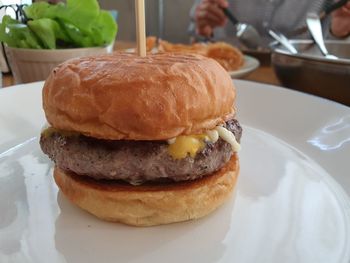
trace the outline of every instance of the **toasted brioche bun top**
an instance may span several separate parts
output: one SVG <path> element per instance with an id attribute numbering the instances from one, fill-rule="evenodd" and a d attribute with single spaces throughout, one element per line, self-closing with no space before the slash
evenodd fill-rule
<path id="1" fill-rule="evenodd" d="M 45 83 L 43 90 L 43 105 L 47 120 L 53 127 L 69 131 L 75 131 L 96 138 L 118 140 L 122 139 L 139 140 L 163 140 L 186 134 L 198 134 L 219 124 L 233 117 L 235 113 L 234 107 L 235 91 L 229 75 L 216 61 L 198 55 L 162 54 L 139 57 L 133 54 L 121 53 L 93 57 L 87 57 L 70 60 L 60 65 L 53 70 Z"/>

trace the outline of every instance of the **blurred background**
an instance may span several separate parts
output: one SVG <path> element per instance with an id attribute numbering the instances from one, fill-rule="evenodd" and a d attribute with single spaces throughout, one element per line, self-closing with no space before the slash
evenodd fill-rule
<path id="1" fill-rule="evenodd" d="M 193 4 L 193 0 L 147 0 L 145 4 L 146 6 L 146 26 L 147 35 L 162 35 L 162 38 L 166 39 L 172 42 L 181 42 L 185 43 L 189 41 L 189 36 L 187 32 L 190 20 L 189 16 L 190 10 Z M 118 10 L 118 21 L 119 29 L 117 37 L 118 40 L 131 41 L 135 41 L 135 36 L 134 1 L 126 0 L 99 0 L 101 8 L 109 10 Z"/>
<path id="2" fill-rule="evenodd" d="M 334 14 L 338 12 L 338 26 L 350 28 L 350 0 L 306 0 L 302 1 L 284 0 L 258 0 L 254 1 L 236 0 L 227 2 L 226 11 L 232 13 L 235 18 L 229 20 L 223 6 L 218 6 L 219 0 L 211 1 L 201 0 L 145 0 L 146 24 L 146 35 L 159 37 L 149 51 L 173 52 L 179 49 L 192 52 L 196 49 L 203 55 L 203 44 L 209 50 L 216 44 L 216 58 L 208 55 L 209 51 L 204 51 L 208 56 L 217 60 L 229 73 L 232 78 L 238 78 L 285 87 L 320 96 L 350 105 L 350 30 L 346 35 L 336 36 L 332 30 L 332 26 L 336 20 Z M 116 39 L 115 34 L 102 45 L 70 45 L 37 49 L 36 47 L 18 46 L 17 43 L 27 42 L 24 36 L 21 41 L 12 41 L 12 45 L 2 45 L 0 52 L 0 67 L 3 74 L 2 83 L 3 87 L 45 79 L 56 65 L 70 58 L 105 53 L 120 50 L 130 52 L 136 47 L 135 0 L 98 0 L 101 9 L 109 11 L 112 16 L 109 21 L 116 30 L 115 20 L 118 25 Z M 323 50 L 316 45 L 310 34 L 311 30 L 306 25 L 310 12 L 315 15 L 320 27 L 321 39 L 325 38 L 329 54 L 325 54 Z M 211 34 L 201 33 L 201 19 L 203 20 L 203 7 L 207 4 L 206 22 L 211 23 L 209 11 L 213 8 L 219 9 L 227 23 L 211 25 Z M 0 5 L 29 5 L 39 0 L 0 0 Z M 104 24 L 89 35 L 92 42 L 108 27 Z M 13 8 L 1 8 L 0 18 L 7 14 L 16 19 Z M 273 29 L 278 38 L 286 36 L 290 39 L 281 42 L 270 34 Z M 327 8 L 338 3 L 343 4 L 326 13 Z M 33 19 L 23 19 L 24 26 L 30 25 Z M 80 35 L 73 31 L 71 38 L 79 40 Z M 45 0 L 53 4 L 66 1 L 54 0 Z M 3 35 L 7 35 L 10 27 L 3 26 L 7 31 L 3 31 Z M 80 24 L 83 33 L 87 23 Z M 193 41 L 202 42 L 194 48 Z M 42 38 L 46 41 L 48 34 L 43 33 Z M 302 33 L 292 34 L 294 30 L 298 32 L 303 27 Z M 46 24 L 42 23 L 40 28 L 45 30 Z M 345 9 L 339 13 L 341 7 L 347 5 Z M 239 30 L 245 26 L 244 34 Z M 83 9 L 88 5 L 82 5 L 78 6 Z M 63 42 L 56 41 L 57 46 Z M 192 22 L 190 14 L 195 18 Z M 192 7 L 196 1 L 197 7 Z M 212 5 L 209 9 L 208 2 Z M 187 45 L 176 45 L 179 43 Z"/>
<path id="3" fill-rule="evenodd" d="M 147 0 L 145 3 L 146 13 L 147 35 L 158 35 L 162 34 L 163 38 L 173 42 L 189 42 L 189 35 L 186 33 L 189 25 L 190 20 L 189 16 L 190 10 L 193 4 L 193 0 Z M 100 6 L 102 9 L 111 10 L 115 10 L 119 13 L 117 19 L 119 27 L 117 38 L 118 40 L 129 41 L 135 41 L 135 24 L 134 1 L 130 0 L 99 0 Z M 0 5 L 19 4 L 30 4 L 33 2 L 38 2 L 40 1 L 24 0 L 0 0 Z M 1 10 L 1 15 L 2 17 L 6 10 Z M 6 13 L 12 13 L 9 9 Z M 59 2 L 57 1 L 47 1 L 50 2 Z"/>

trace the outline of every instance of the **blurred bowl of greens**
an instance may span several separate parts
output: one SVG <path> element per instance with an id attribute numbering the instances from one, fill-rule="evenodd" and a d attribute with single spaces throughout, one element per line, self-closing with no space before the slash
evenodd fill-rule
<path id="1" fill-rule="evenodd" d="M 23 83 L 44 80 L 55 66 L 71 58 L 93 55 L 103 54 L 112 52 L 114 42 L 118 29 L 117 24 L 111 13 L 105 10 L 101 10 L 97 0 L 67 0 L 66 3 L 61 3 L 54 5 L 43 2 L 36 2 L 20 9 L 20 19 L 16 20 L 7 15 L 4 16 L 0 25 L 0 39 L 5 45 L 5 49 L 11 69 L 15 79 L 16 83 Z"/>
<path id="2" fill-rule="evenodd" d="M 106 47 L 77 48 L 67 49 L 57 49 L 53 50 L 45 49 L 35 49 L 17 48 L 5 47 L 5 51 L 16 84 L 32 82 L 43 80 L 45 80 L 54 68 L 65 61 L 73 58 L 93 55 L 97 55 L 109 53 L 113 50 L 111 45 Z"/>

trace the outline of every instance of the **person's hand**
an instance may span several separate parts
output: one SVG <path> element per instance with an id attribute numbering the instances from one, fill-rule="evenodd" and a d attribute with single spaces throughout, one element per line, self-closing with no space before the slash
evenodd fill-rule
<path id="1" fill-rule="evenodd" d="M 195 13 L 196 28 L 197 34 L 207 37 L 211 36 L 215 27 L 222 26 L 226 25 L 227 19 L 225 15 L 222 10 L 222 8 L 228 8 L 228 0 L 202 0 L 200 4 L 197 7 Z"/>
<path id="2" fill-rule="evenodd" d="M 348 1 L 347 4 L 340 8 L 336 10 L 332 13 L 331 30 L 332 34 L 337 37 L 345 37 L 349 35 L 350 33 L 350 1 Z"/>

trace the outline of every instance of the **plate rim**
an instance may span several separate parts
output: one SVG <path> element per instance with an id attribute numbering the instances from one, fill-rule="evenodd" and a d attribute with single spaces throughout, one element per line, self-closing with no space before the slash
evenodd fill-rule
<path id="1" fill-rule="evenodd" d="M 249 55 L 244 55 L 244 63 L 242 67 L 236 70 L 232 71 L 228 71 L 228 72 L 232 79 L 233 78 L 241 78 L 256 70 L 260 65 L 260 61 L 254 57 Z M 253 64 L 245 66 L 246 63 L 247 65 L 247 61 L 249 61 Z"/>

